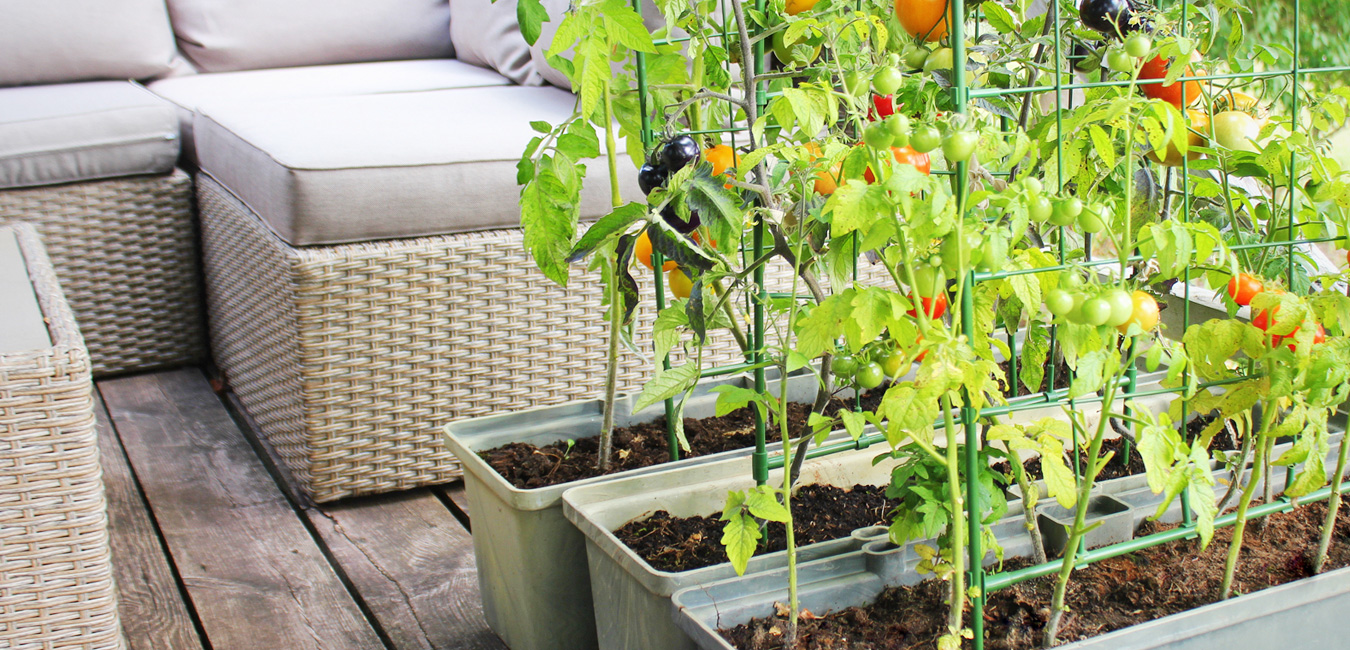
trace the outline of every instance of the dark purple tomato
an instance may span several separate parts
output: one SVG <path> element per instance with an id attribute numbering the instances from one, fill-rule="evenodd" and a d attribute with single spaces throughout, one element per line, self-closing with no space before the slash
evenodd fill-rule
<path id="1" fill-rule="evenodd" d="M 660 165 L 644 164 L 639 171 L 638 179 L 639 185 L 644 194 L 650 194 L 652 190 L 665 184 L 668 177 L 668 172 L 665 167 Z"/>
<path id="2" fill-rule="evenodd" d="M 681 219 L 675 209 L 668 204 L 662 211 L 662 218 L 673 228 L 682 234 L 688 234 L 694 231 L 702 224 L 697 211 L 691 211 L 689 221 Z"/>
<path id="3" fill-rule="evenodd" d="M 1086 26 L 1096 31 L 1112 36 L 1122 35 L 1138 29 L 1142 26 L 1134 20 L 1138 13 L 1130 0 L 1082 0 L 1079 6 L 1080 20 Z"/>
<path id="4" fill-rule="evenodd" d="M 692 137 L 685 135 L 681 135 L 670 140 L 661 151 L 661 163 L 670 173 L 674 173 L 695 162 L 701 157 L 701 149 Z"/>

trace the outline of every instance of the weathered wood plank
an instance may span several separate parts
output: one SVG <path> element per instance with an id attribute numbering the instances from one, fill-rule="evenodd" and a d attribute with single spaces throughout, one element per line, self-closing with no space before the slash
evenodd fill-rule
<path id="1" fill-rule="evenodd" d="M 469 515 L 469 510 L 463 481 L 460 481 L 452 484 L 436 487 L 445 497 L 449 499 L 451 507 L 456 518 L 460 521 L 468 528 L 471 523 Z"/>
<path id="2" fill-rule="evenodd" d="M 216 650 L 238 648 L 339 649 L 368 650 L 385 646 L 229 415 L 198 369 L 188 369 L 109 380 L 100 384 L 110 414 L 211 645 Z"/>
<path id="3" fill-rule="evenodd" d="M 471 538 L 457 519 L 430 490 L 424 489 L 406 493 L 365 498 L 308 510 L 312 523 L 395 647 L 400 650 L 430 650 L 452 648 L 463 650 L 505 650 L 504 644 L 490 631 L 483 616 Z"/>
<path id="4" fill-rule="evenodd" d="M 102 469 L 108 507 L 111 551 L 119 601 L 119 612 L 125 636 L 132 650 L 201 650 L 203 646 L 153 523 L 150 519 L 140 491 L 103 403 L 96 393 L 95 409 Z"/>

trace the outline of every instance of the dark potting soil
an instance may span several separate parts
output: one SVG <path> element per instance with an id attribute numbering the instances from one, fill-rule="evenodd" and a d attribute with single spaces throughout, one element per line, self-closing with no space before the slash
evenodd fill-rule
<path id="1" fill-rule="evenodd" d="M 1208 548 L 1202 552 L 1195 540 L 1184 540 L 1105 560 L 1074 572 L 1066 598 L 1069 609 L 1060 623 L 1060 642 L 1077 641 L 1216 602 L 1218 598 L 1232 527 L 1220 528 Z M 888 589 L 870 606 L 850 608 L 820 617 L 802 614 L 797 650 L 932 650 L 946 629 L 946 582 L 928 580 L 914 586 Z M 1271 515 L 1264 529 L 1248 525 L 1235 578 L 1235 593 L 1249 593 L 1309 576 L 1327 506 L 1320 501 L 1283 514 Z M 985 609 L 986 648 L 993 650 L 1028 650 L 1040 647 L 1056 576 L 1047 576 L 991 593 Z M 740 650 L 780 650 L 786 624 L 784 616 L 756 620 L 722 632 L 723 636 Z M 1350 512 L 1343 506 L 1337 519 L 1326 570 L 1350 566 Z M 1005 563 L 1005 571 L 1027 566 L 1025 559 Z M 1173 527 L 1145 524 L 1141 535 Z"/>
<path id="2" fill-rule="evenodd" d="M 599 436 L 576 439 L 570 449 L 566 440 L 543 446 L 517 442 L 480 452 L 480 456 L 505 479 L 520 489 L 535 489 L 659 464 L 669 461 L 665 416 L 651 422 L 615 429 L 613 439 L 613 455 L 610 470 L 602 473 L 597 467 Z M 754 443 L 754 414 L 750 408 L 742 408 L 723 416 L 699 419 L 684 418 L 685 434 L 692 451 L 681 453 L 681 459 L 752 447 Z M 789 403 L 789 426 L 794 438 L 808 430 L 809 404 Z M 885 386 L 864 393 L 862 400 L 863 410 L 874 410 L 884 395 Z M 831 415 L 840 408 L 852 408 L 852 401 L 835 398 L 825 411 Z M 772 443 L 779 438 L 770 430 L 768 440 Z"/>
<path id="3" fill-rule="evenodd" d="M 726 562 L 728 558 L 720 541 L 724 524 L 719 514 L 680 518 L 662 510 L 645 519 L 631 522 L 615 531 L 616 536 L 658 570 L 674 572 L 696 569 Z M 885 487 L 856 485 L 850 489 L 824 485 L 807 485 L 796 489 L 792 502 L 796 546 L 843 538 L 856 529 L 889 522 L 889 514 L 899 503 L 885 498 Z M 784 524 L 769 522 L 756 554 L 778 551 L 786 548 L 786 530 Z"/>
<path id="4" fill-rule="evenodd" d="M 1145 473 L 1146 469 L 1143 460 L 1135 445 L 1130 445 L 1128 464 L 1121 459 L 1125 440 L 1122 436 L 1103 440 L 1101 453 L 1114 452 L 1113 458 L 1101 472 L 1097 480 L 1107 480 Z M 1194 439 L 1213 420 L 1213 416 L 1198 416 L 1187 424 L 1184 440 Z M 1237 449 L 1232 438 L 1222 429 L 1212 440 L 1209 448 L 1211 452 L 1218 450 L 1227 451 Z M 1029 480 L 1035 481 L 1043 478 L 1040 457 L 1032 457 L 1023 463 Z M 1011 471 L 1006 461 L 1001 461 L 991 466 L 997 471 L 1007 473 Z"/>

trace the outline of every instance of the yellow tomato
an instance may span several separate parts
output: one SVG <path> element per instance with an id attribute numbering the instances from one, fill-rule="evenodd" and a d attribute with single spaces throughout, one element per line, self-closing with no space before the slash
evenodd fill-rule
<path id="1" fill-rule="evenodd" d="M 693 283 L 691 279 L 678 268 L 669 269 L 668 278 L 668 286 L 672 294 L 679 298 L 683 298 L 687 299 L 691 294 Z"/>

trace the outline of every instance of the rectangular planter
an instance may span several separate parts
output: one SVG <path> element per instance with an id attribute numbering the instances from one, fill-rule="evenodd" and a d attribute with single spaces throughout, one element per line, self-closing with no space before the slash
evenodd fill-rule
<path id="1" fill-rule="evenodd" d="M 505 480 L 477 454 L 514 441 L 543 445 L 566 439 L 598 435 L 604 407 L 602 400 L 590 400 L 453 422 L 445 427 L 446 446 L 463 462 L 465 490 L 473 531 L 474 548 L 485 615 L 489 626 L 514 650 L 588 650 L 597 647 L 583 536 L 563 516 L 561 498 L 566 489 L 660 471 L 676 465 L 697 465 L 735 458 L 743 473 L 749 474 L 748 449 L 731 451 L 543 488 L 522 491 Z M 752 380 L 742 375 L 701 382 L 686 406 L 685 416 L 697 418 L 713 416 L 716 396 L 708 390 L 723 384 L 752 386 Z M 631 408 L 637 396 L 620 396 L 616 408 L 616 428 L 651 421 L 665 414 L 661 404 L 634 414 Z M 816 379 L 812 374 L 791 376 L 788 393 L 793 400 L 802 401 L 814 398 Z"/>

